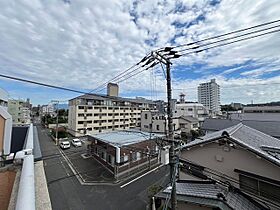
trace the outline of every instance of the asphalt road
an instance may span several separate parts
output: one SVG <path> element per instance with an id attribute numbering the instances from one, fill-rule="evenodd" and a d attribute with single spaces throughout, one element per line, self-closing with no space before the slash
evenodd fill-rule
<path id="1" fill-rule="evenodd" d="M 114 185 L 110 186 L 106 185 L 101 185 L 91 186 L 81 185 L 77 179 L 73 174 L 61 154 L 58 147 L 57 147 L 47 134 L 45 129 L 38 125 L 38 132 L 41 149 L 44 161 L 44 166 L 53 210 L 133 210 L 146 210 L 149 202 L 148 197 L 148 191 L 149 187 L 155 184 L 165 186 L 169 179 L 169 167 L 162 167 L 150 173 L 122 188 L 118 185 Z"/>

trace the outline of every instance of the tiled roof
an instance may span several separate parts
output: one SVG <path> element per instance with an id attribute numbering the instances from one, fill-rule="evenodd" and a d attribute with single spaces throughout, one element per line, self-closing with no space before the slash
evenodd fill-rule
<path id="1" fill-rule="evenodd" d="M 240 190 L 236 189 L 229 190 L 226 188 L 220 186 L 211 181 L 185 181 L 176 183 L 176 187 L 177 197 L 178 200 L 187 201 L 194 203 L 199 202 L 196 204 L 207 204 L 212 206 L 221 208 L 222 210 L 226 209 L 247 210 L 254 210 L 267 209 L 258 203 L 248 196 L 244 195 Z M 163 197 L 171 192 L 171 187 L 167 187 L 162 193 L 159 193 L 157 197 Z M 198 197 L 201 200 L 197 200 Z"/>
<path id="2" fill-rule="evenodd" d="M 222 119 L 208 118 L 210 119 L 205 119 L 204 123 L 202 125 L 202 129 L 204 130 L 217 131 L 236 125 L 241 122 L 245 125 L 258 130 L 274 137 L 280 138 L 280 121 L 270 121 L 250 120 L 245 120 L 241 121 L 236 119 Z"/>
<path id="3" fill-rule="evenodd" d="M 280 148 L 280 143 L 279 139 L 277 139 L 241 123 L 237 124 L 237 125 L 215 132 L 205 135 L 201 139 L 197 139 L 185 145 L 186 148 L 205 143 L 211 142 L 218 139 L 223 138 L 227 138 L 241 146 L 252 151 L 274 163 L 278 164 L 280 167 Z"/>

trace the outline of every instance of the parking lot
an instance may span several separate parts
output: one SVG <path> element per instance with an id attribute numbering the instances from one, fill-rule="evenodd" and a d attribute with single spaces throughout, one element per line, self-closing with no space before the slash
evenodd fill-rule
<path id="1" fill-rule="evenodd" d="M 38 125 L 38 132 L 41 150 L 43 155 L 44 167 L 53 210 L 59 210 L 80 209 L 87 210 L 99 209 L 114 210 L 128 210 L 133 209 L 138 210 L 149 209 L 148 205 L 150 201 L 148 196 L 150 187 L 156 185 L 164 187 L 169 182 L 169 167 L 162 167 L 152 171 L 146 175 L 142 175 L 137 178 L 124 183 L 110 184 L 104 183 L 107 178 L 106 169 L 93 158 L 83 159 L 81 155 L 86 152 L 86 146 L 74 148 L 72 145 L 70 149 L 65 150 L 61 150 L 50 137 L 47 130 Z M 88 182 L 92 181 L 92 183 L 81 184 L 79 176 L 73 173 L 71 162 L 82 175 L 84 174 L 83 178 Z M 72 159 L 70 164 L 68 160 L 68 159 Z M 90 170 L 96 170 L 91 172 Z"/>
<path id="2" fill-rule="evenodd" d="M 75 171 L 72 171 L 83 183 L 80 184 L 86 183 L 88 184 L 91 183 L 114 183 L 115 180 L 113 174 L 110 172 L 100 163 L 94 158 L 90 156 L 86 156 L 87 153 L 85 144 L 82 144 L 82 147 L 74 147 L 71 143 L 71 147 L 68 149 L 62 150 L 60 149 L 62 154 L 63 154 L 67 161 L 70 167 L 70 168 Z"/>

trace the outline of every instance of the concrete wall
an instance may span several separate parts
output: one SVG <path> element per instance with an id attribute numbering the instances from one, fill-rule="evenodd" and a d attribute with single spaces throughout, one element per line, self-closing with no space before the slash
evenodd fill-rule
<path id="1" fill-rule="evenodd" d="M 181 157 L 203 166 L 207 167 L 220 172 L 236 179 L 239 180 L 239 174 L 233 171 L 234 169 L 238 169 L 255 174 L 259 175 L 276 180 L 280 181 L 280 168 L 264 159 L 256 156 L 256 155 L 242 148 L 238 147 L 235 149 L 231 148 L 228 152 L 224 150 L 224 146 L 221 146 L 217 143 L 212 143 L 202 146 L 204 147 L 198 146 L 194 147 L 189 150 L 185 150 L 181 152 Z M 217 161 L 217 158 L 223 160 L 221 161 Z"/>

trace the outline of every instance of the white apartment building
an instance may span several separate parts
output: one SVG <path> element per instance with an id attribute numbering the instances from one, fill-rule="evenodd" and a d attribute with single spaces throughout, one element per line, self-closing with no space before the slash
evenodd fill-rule
<path id="1" fill-rule="evenodd" d="M 175 105 L 175 109 L 173 111 L 173 117 L 188 116 L 190 116 L 194 118 L 197 118 L 201 124 L 209 115 L 209 112 L 207 108 L 203 105 L 199 103 L 181 103 Z"/>
<path id="2" fill-rule="evenodd" d="M 47 104 L 49 105 L 44 105 L 41 107 L 42 115 L 44 115 L 48 114 L 52 116 L 55 116 L 56 115 L 55 110 L 55 108 L 53 104 Z"/>
<path id="3" fill-rule="evenodd" d="M 216 83 L 215 79 L 211 79 L 211 81 L 207 83 L 203 83 L 198 86 L 198 102 L 202 104 L 207 108 L 208 108 L 211 115 L 215 116 L 215 115 L 220 113 L 221 110 L 220 105 L 220 86 Z"/>
<path id="4" fill-rule="evenodd" d="M 28 100 L 26 101 L 19 99 L 20 100 L 13 99 L 9 99 L 8 102 L 8 112 L 12 115 L 13 123 L 16 124 L 30 124 L 31 122 L 31 118 L 30 104 Z"/>
<path id="5" fill-rule="evenodd" d="M 79 136 L 87 134 L 94 134 L 103 132 L 107 132 L 117 130 L 124 130 L 132 128 L 139 127 L 141 119 L 141 110 L 155 110 L 155 102 L 141 98 L 131 99 L 133 98 L 126 98 L 118 97 L 116 91 L 116 86 L 110 85 L 109 88 L 113 87 L 113 96 L 110 95 L 112 91 L 108 91 L 108 96 L 93 94 L 88 94 L 77 97 L 73 99 L 69 100 L 68 129 L 71 134 L 75 136 Z"/>

